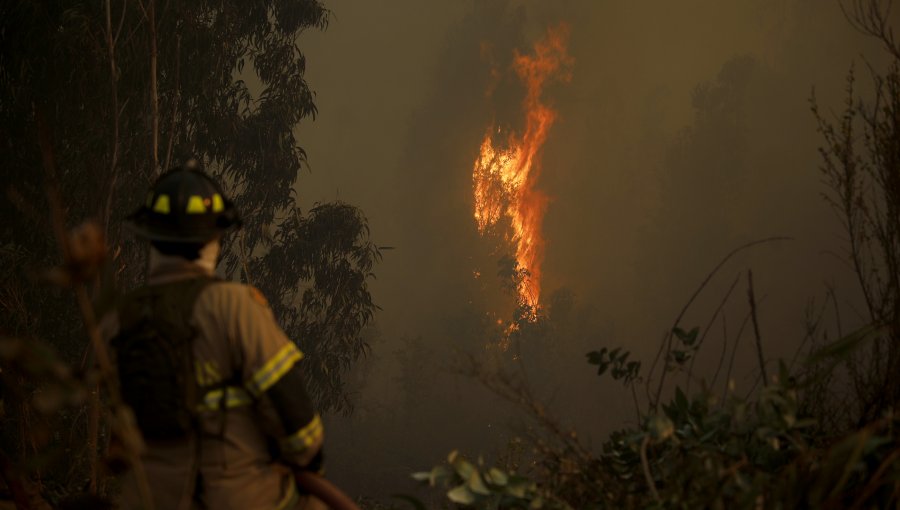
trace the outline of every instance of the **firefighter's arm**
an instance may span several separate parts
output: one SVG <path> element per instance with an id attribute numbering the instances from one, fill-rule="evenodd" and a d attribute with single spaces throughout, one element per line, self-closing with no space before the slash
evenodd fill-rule
<path id="1" fill-rule="evenodd" d="M 277 324 L 270 309 L 258 290 L 247 286 L 249 301 L 244 307 L 238 324 L 242 362 L 242 377 L 247 391 L 262 404 L 262 408 L 272 410 L 279 425 L 276 430 L 282 460 L 295 468 L 319 471 L 321 467 L 321 452 L 324 436 L 321 417 L 317 414 L 306 391 L 301 368 L 302 352 L 286 336 Z"/>
<path id="2" fill-rule="evenodd" d="M 315 413 L 304 386 L 300 363 L 295 363 L 278 382 L 266 391 L 264 397 L 270 401 L 284 428 L 285 433 L 278 443 L 283 460 L 296 467 L 317 472 L 322 471 L 322 446 L 324 437 L 321 417 Z"/>

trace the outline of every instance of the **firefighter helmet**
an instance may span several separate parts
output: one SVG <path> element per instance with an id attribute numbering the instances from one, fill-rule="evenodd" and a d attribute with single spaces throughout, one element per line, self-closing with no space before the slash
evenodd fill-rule
<path id="1" fill-rule="evenodd" d="M 182 166 L 174 168 L 160 176 L 150 190 L 144 203 L 140 208 L 128 217 L 127 224 L 137 235 L 153 241 L 203 243 L 211 240 L 231 228 L 240 226 L 240 219 L 231 201 L 226 198 L 218 184 L 210 177 L 200 170 L 194 159 Z"/>

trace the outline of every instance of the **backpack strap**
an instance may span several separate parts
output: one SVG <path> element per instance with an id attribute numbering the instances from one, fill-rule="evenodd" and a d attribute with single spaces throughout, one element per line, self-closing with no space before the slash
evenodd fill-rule
<path id="1" fill-rule="evenodd" d="M 127 331 L 144 321 L 152 321 L 169 336 L 180 339 L 188 344 L 185 349 L 188 359 L 182 377 L 185 388 L 186 405 L 189 413 L 194 413 L 200 397 L 195 371 L 194 354 L 192 345 L 197 332 L 192 320 L 193 311 L 199 294 L 210 284 L 221 280 L 204 275 L 198 277 L 161 284 L 141 287 L 127 294 L 119 308 L 120 331 Z"/>
<path id="2" fill-rule="evenodd" d="M 193 342 L 198 333 L 192 318 L 197 299 L 202 291 L 209 285 L 221 281 L 217 278 L 202 275 L 200 276 L 168 283 L 142 287 L 126 295 L 120 310 L 120 323 L 123 328 L 130 328 L 144 320 L 153 320 L 171 329 L 170 333 L 187 342 L 185 349 L 188 358 L 182 378 L 185 389 L 185 406 L 191 418 L 191 433 L 188 437 L 191 447 L 192 455 L 188 477 L 191 486 L 185 495 L 196 503 L 203 489 L 202 477 L 199 468 L 202 430 L 196 413 L 202 390 L 197 381 Z"/>
<path id="3" fill-rule="evenodd" d="M 145 318 L 157 318 L 174 324 L 190 326 L 191 317 L 196 299 L 206 286 L 221 280 L 206 275 L 167 283 L 141 287 L 129 293 L 123 298 L 123 302 L 119 309 L 119 319 L 122 330 L 130 326 Z"/>

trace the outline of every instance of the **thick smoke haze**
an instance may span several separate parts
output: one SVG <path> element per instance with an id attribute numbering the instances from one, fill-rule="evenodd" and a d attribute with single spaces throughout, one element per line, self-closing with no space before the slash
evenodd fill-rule
<path id="1" fill-rule="evenodd" d="M 309 32 L 300 43 L 308 59 L 308 80 L 317 93 L 318 117 L 297 128 L 313 172 L 300 177 L 297 190 L 305 205 L 339 199 L 363 208 L 377 243 L 390 247 L 378 269 L 372 292 L 381 308 L 372 335 L 372 352 L 354 375 L 357 411 L 350 417 L 329 417 L 327 448 L 330 475 L 353 493 L 381 496 L 410 490 L 407 474 L 440 462 L 454 448 L 488 456 L 500 453 L 525 423 L 475 382 L 453 374 L 455 349 L 471 352 L 488 314 L 509 318 L 510 303 L 495 275 L 502 247 L 478 236 L 472 216 L 472 165 L 487 127 L 493 122 L 521 129 L 521 90 L 509 69 L 513 51 L 527 52 L 549 27 L 564 22 L 570 29 L 571 81 L 549 85 L 543 99 L 559 113 L 541 156 L 540 188 L 551 197 L 544 223 L 546 243 L 543 287 L 548 300 L 572 303 L 571 330 L 552 347 L 561 370 L 541 373 L 530 381 L 543 389 L 558 416 L 597 446 L 607 433 L 635 419 L 630 398 L 616 383 L 598 379 L 583 357 L 587 349 L 622 345 L 649 366 L 661 337 L 705 276 L 730 250 L 753 240 L 784 235 L 793 240 L 767 243 L 740 253 L 723 268 L 681 323 L 702 328 L 735 278 L 741 278 L 724 312 L 728 326 L 736 330 L 746 312 L 746 270 L 752 268 L 767 358 L 792 357 L 803 337 L 803 313 L 811 298 L 821 303 L 827 285 L 834 285 L 847 328 L 863 322 L 853 311 L 858 299 L 849 271 L 839 259 L 844 247 L 841 226 L 822 198 L 816 121 L 809 109 L 813 91 L 824 112 L 839 111 L 844 99 L 847 70 L 855 64 L 860 89 L 870 88 L 865 65 L 882 66 L 879 48 L 847 24 L 836 1 L 818 0 L 601 2 L 595 1 L 432 1 L 354 2 L 334 0 L 327 5 L 335 12 L 327 32 Z M 749 343 L 737 353 L 736 385 L 747 392 L 753 384 L 753 361 Z M 715 347 L 696 362 L 714 368 L 722 347 Z M 721 321 L 707 341 L 720 342 Z"/>

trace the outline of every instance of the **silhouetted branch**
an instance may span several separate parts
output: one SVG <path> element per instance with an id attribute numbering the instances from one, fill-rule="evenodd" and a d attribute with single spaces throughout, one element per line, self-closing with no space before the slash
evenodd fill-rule
<path id="1" fill-rule="evenodd" d="M 750 306 L 750 310 L 756 342 L 758 360 L 764 387 L 768 387 L 768 379 L 765 366 L 765 362 L 758 322 L 757 311 L 757 306 L 754 294 L 753 280 L 752 275 L 752 270 L 748 270 L 748 298 Z"/>
<path id="2" fill-rule="evenodd" d="M 750 242 L 738 247 L 727 254 L 711 272 L 707 276 L 699 286 L 682 309 L 675 321 L 673 325 L 665 336 L 663 340 L 666 347 L 660 350 L 652 365 L 648 375 L 647 384 L 649 385 L 656 367 L 660 359 L 660 355 L 665 350 L 665 355 L 663 359 L 667 360 L 671 349 L 674 330 L 679 324 L 686 312 L 713 277 L 731 258 L 742 251 L 757 245 L 776 241 L 793 240 L 789 237 L 784 237 L 776 236 Z M 658 386 L 654 397 L 649 399 L 653 410 L 657 408 L 667 374 L 668 370 L 664 367 L 660 376 Z"/>
<path id="3" fill-rule="evenodd" d="M 852 27 L 864 34 L 877 38 L 896 59 L 900 59 L 900 44 L 895 40 L 893 30 L 890 24 L 890 17 L 893 6 L 893 0 L 852 0 L 848 1 L 840 0 L 839 5 L 845 17 Z"/>
<path id="4" fill-rule="evenodd" d="M 739 275 L 736 276 L 728 290 L 722 299 L 708 322 L 701 335 L 699 340 L 694 348 L 695 352 L 699 350 L 711 328 L 713 323 L 716 319 L 730 297 L 739 280 Z M 685 391 L 690 392 L 690 384 L 693 377 L 693 369 L 697 357 L 696 355 L 691 358 L 691 362 L 688 371 L 688 379 Z"/>

